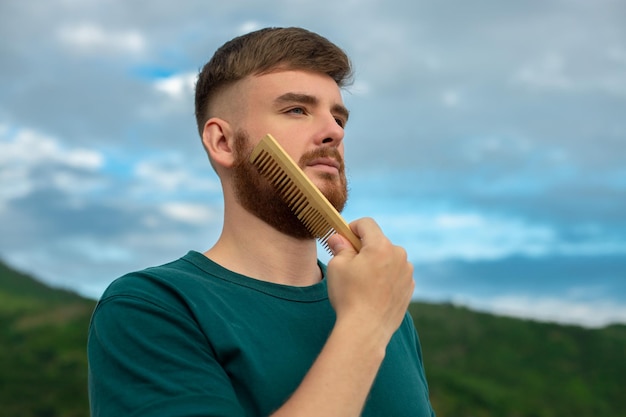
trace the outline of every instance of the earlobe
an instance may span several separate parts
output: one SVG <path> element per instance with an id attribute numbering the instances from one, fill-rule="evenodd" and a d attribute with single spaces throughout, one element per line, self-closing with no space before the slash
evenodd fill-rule
<path id="1" fill-rule="evenodd" d="M 215 164 L 220 166 L 229 167 L 234 163 L 234 155 L 232 143 L 232 130 L 229 123 L 222 119 L 218 118 L 211 118 L 205 123 L 202 138 L 203 145 L 211 161 Z"/>

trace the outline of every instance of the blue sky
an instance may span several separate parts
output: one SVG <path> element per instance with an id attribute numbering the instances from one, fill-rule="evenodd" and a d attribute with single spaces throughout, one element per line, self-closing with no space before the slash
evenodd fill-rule
<path id="1" fill-rule="evenodd" d="M 626 321 L 626 29 L 626 4 L 618 0 L 533 0 L 524 2 L 395 0 L 391 1 L 248 1 L 210 2 L 33 0 L 0 4 L 0 259 L 49 282 L 96 298 L 110 281 L 126 272 L 175 259 L 190 249 L 202 251 L 211 246 L 221 229 L 221 189 L 201 147 L 193 116 L 193 87 L 198 70 L 222 43 L 237 35 L 265 26 L 300 26 L 318 32 L 346 49 L 355 64 L 356 80 L 343 97 L 352 112 L 346 138 L 350 199 L 344 215 L 349 220 L 364 216 L 374 217 L 394 242 L 405 246 L 415 267 L 416 299 L 456 303 L 501 314 L 592 326 Z"/>

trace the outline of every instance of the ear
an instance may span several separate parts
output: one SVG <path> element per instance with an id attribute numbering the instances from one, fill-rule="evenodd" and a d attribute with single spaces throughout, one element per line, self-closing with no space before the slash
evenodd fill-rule
<path id="1" fill-rule="evenodd" d="M 228 122 L 219 118 L 215 117 L 210 119 L 205 123 L 203 131 L 202 140 L 203 145 L 214 167 L 222 166 L 223 167 L 231 167 L 234 161 L 233 138 L 232 128 Z"/>

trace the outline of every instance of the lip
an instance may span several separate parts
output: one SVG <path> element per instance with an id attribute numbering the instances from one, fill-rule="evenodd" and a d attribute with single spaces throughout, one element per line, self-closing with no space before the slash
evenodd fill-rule
<path id="1" fill-rule="evenodd" d="M 321 158 L 316 158 L 311 161 L 307 164 L 307 166 L 314 167 L 319 166 L 326 167 L 335 168 L 338 172 L 340 168 L 340 164 L 336 159 L 328 157 L 325 157 Z"/>

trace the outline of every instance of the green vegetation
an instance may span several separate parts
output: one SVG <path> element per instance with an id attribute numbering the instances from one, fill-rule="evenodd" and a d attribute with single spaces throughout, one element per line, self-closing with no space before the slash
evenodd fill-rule
<path id="1" fill-rule="evenodd" d="M 589 329 L 508 318 L 473 312 L 466 309 L 447 305 L 414 304 L 409 308 L 419 330 L 433 405 L 438 416 L 473 417 L 497 416 L 502 417 L 613 416 L 626 416 L 626 326 L 616 325 L 600 329 Z"/>
<path id="2" fill-rule="evenodd" d="M 86 341 L 88 322 L 95 303 L 67 291 L 52 289 L 25 275 L 15 272 L 0 262 L 0 415 L 15 417 L 88 417 Z"/>
<path id="3" fill-rule="evenodd" d="M 601 329 L 588 329 L 512 319 L 474 312 L 449 305 L 413 303 L 410 310 L 419 329 L 433 404 L 439 417 L 543 417 L 626 416 L 626 326 L 616 325 Z M 15 417 L 88 417 L 86 342 L 88 322 L 95 303 L 70 292 L 47 287 L 28 276 L 17 272 L 0 263 L 0 415 Z"/>

